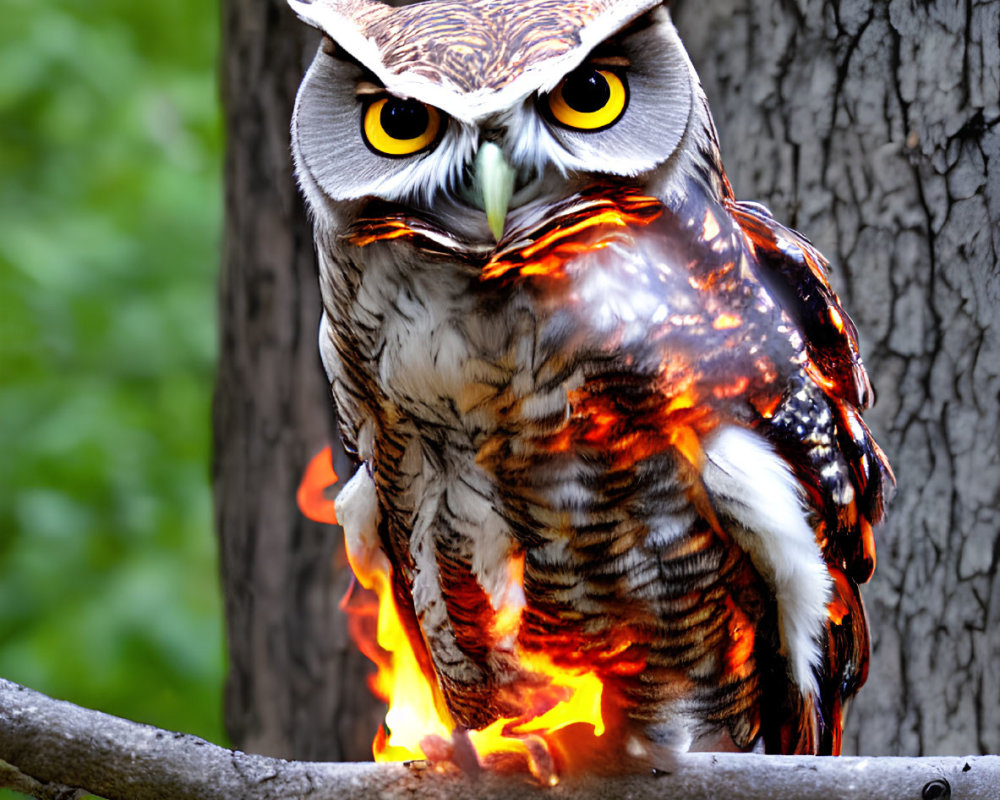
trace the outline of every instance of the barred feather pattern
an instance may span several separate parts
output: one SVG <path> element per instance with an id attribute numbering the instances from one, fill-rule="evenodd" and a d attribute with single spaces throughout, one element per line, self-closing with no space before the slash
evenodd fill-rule
<path id="1" fill-rule="evenodd" d="M 565 199 L 541 221 L 508 233 L 495 252 L 484 256 L 403 208 L 373 203 L 346 234 L 321 240 L 328 362 L 345 436 L 374 478 L 381 513 L 380 534 L 415 647 L 459 723 L 473 729 L 518 712 L 519 687 L 535 678 L 519 666 L 511 642 L 493 631 L 510 560 L 523 557 L 523 603 L 517 645 L 599 673 L 624 727 L 657 744 L 717 742 L 781 752 L 838 752 L 842 704 L 864 681 L 868 652 L 867 626 L 857 588 L 875 563 L 870 529 L 882 516 L 882 496 L 891 479 L 887 463 L 859 416 L 870 395 L 853 327 L 825 279 L 825 263 L 803 238 L 776 223 L 765 210 L 710 193 L 709 181 L 690 180 L 666 205 L 622 184 L 605 184 Z M 726 472 L 720 441 L 733 435 L 760 460 L 760 486 Z M 783 541 L 754 508 L 772 503 L 785 509 L 794 529 Z M 768 493 L 750 503 L 735 496 L 742 491 Z"/>

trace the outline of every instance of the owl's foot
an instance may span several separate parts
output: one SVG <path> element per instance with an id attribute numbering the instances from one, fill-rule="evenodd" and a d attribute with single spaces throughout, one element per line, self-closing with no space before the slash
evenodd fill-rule
<path id="1" fill-rule="evenodd" d="M 420 747 L 426 756 L 429 764 L 435 767 L 456 767 L 470 777 L 478 776 L 482 772 L 483 766 L 465 728 L 457 728 L 452 734 L 450 738 L 434 735 L 425 736 L 420 742 Z"/>
<path id="2" fill-rule="evenodd" d="M 481 755 L 477 751 L 466 728 L 457 728 L 449 739 L 436 735 L 430 735 L 423 738 L 419 744 L 429 766 L 439 769 L 457 768 L 470 777 L 478 776 L 484 771 L 506 774 L 529 772 L 541 785 L 552 786 L 558 782 L 555 760 L 548 744 L 541 736 L 530 734 L 509 737 L 512 746 Z"/>

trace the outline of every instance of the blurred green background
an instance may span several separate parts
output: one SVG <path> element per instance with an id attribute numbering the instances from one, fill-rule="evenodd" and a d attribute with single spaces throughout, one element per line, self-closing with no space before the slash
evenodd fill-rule
<path id="1" fill-rule="evenodd" d="M 215 293 L 221 218 L 221 127 L 216 75 L 219 41 L 218 3 L 194 0 L 137 3 L 132 0 L 0 0 L 0 383 L 0 675 L 65 700 L 225 743 L 221 715 L 224 650 L 210 492 L 210 405 L 216 348 Z"/>

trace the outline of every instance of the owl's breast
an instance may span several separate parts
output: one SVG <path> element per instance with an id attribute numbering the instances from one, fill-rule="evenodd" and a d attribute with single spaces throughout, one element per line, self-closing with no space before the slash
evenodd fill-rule
<path id="1" fill-rule="evenodd" d="M 613 681 L 637 708 L 657 709 L 645 722 L 667 724 L 672 698 L 652 696 L 637 675 L 695 673 L 707 688 L 728 680 L 738 701 L 757 692 L 757 673 L 739 632 L 773 614 L 756 564 L 719 525 L 706 471 L 727 442 L 749 442 L 753 457 L 767 467 L 781 462 L 747 427 L 774 409 L 801 357 L 801 340 L 751 270 L 744 241 L 718 205 L 685 214 L 629 198 L 589 205 L 585 219 L 572 210 L 523 235 L 516 233 L 484 262 L 446 254 L 409 234 L 356 244 L 327 314 L 341 333 L 338 346 L 344 383 L 353 381 L 375 431 L 370 465 L 385 527 L 381 535 L 421 630 L 449 705 L 459 721 L 474 728 L 518 709 L 484 705 L 484 698 L 517 696 L 502 690 L 520 680 L 511 638 L 498 632 L 502 608 L 512 595 L 521 609 L 516 644 L 525 650 L 544 650 L 570 665 L 582 657 Z M 773 491 L 763 493 L 792 509 L 796 533 L 812 542 L 787 472 L 775 467 Z M 524 564 L 516 592 L 508 592 L 511 563 Z M 753 723 L 747 720 L 740 742 L 752 739 Z"/>
<path id="2" fill-rule="evenodd" d="M 496 308 L 485 310 L 474 274 L 458 258 L 451 264 L 404 244 L 388 242 L 347 250 L 341 260 L 349 265 L 333 277 L 343 285 L 327 314 L 343 334 L 339 352 L 340 360 L 355 366 L 369 378 L 382 410 L 434 424 L 461 424 L 464 412 L 474 410 L 474 387 L 483 380 L 501 381 L 494 364 L 502 360 L 503 343 L 509 340 L 514 314 Z"/>
<path id="3" fill-rule="evenodd" d="M 531 231 L 513 232 L 487 260 L 431 246 L 418 230 L 388 225 L 376 235 L 357 236 L 346 256 L 354 268 L 343 270 L 341 302 L 327 314 L 344 334 L 338 347 L 341 361 L 364 379 L 376 418 L 411 422 L 416 434 L 444 449 L 510 447 L 556 433 L 564 437 L 573 420 L 592 419 L 612 431 L 625 424 L 634 430 L 669 431 L 678 412 L 701 419 L 700 435 L 722 421 L 744 423 L 755 415 L 768 415 L 804 359 L 802 338 L 752 272 L 744 239 L 723 207 L 704 203 L 691 212 L 672 211 L 633 192 L 585 196 Z"/>

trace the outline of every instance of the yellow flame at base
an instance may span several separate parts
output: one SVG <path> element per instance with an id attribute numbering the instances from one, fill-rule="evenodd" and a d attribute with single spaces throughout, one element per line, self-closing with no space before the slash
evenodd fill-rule
<path id="1" fill-rule="evenodd" d="M 362 570 L 348 552 L 348 558 L 360 584 L 378 596 L 377 643 L 387 654 L 372 684 L 372 690 L 389 704 L 384 730 L 380 730 L 373 744 L 373 755 L 377 762 L 419 760 L 429 757 L 423 746 L 429 736 L 450 741 L 456 725 L 435 682 L 425 676 L 402 623 L 393 597 L 388 567 Z M 468 737 L 481 761 L 495 754 L 512 754 L 520 757 L 537 778 L 553 786 L 557 781 L 552 768 L 552 754 L 548 737 L 555 732 L 574 724 L 585 723 L 593 726 L 593 736 L 602 736 L 606 729 L 602 714 L 603 684 L 598 676 L 585 670 L 573 670 L 555 664 L 546 654 L 516 649 L 520 665 L 526 671 L 548 679 L 540 682 L 541 689 L 526 687 L 524 694 L 530 707 L 531 692 L 540 691 L 543 695 L 538 714 L 498 719 L 484 729 L 468 731 Z"/>
<path id="2" fill-rule="evenodd" d="M 373 754 L 376 761 L 402 761 L 426 758 L 419 741 L 426 736 L 433 735 L 448 738 L 455 726 L 443 700 L 425 677 L 398 614 L 393 596 L 388 572 L 376 569 L 364 574 L 357 568 L 348 551 L 348 558 L 361 585 L 375 592 L 378 598 L 377 641 L 380 648 L 388 653 L 389 664 L 381 664 L 372 686 L 374 693 L 389 704 L 384 726 L 389 730 L 388 738 L 380 732 L 373 745 Z"/>

